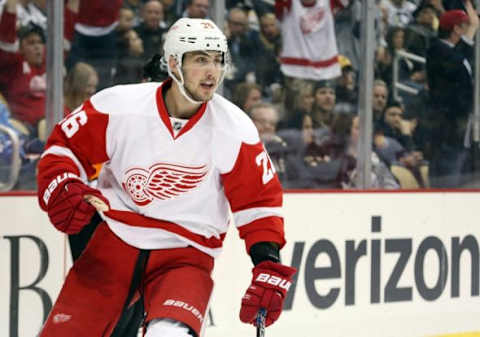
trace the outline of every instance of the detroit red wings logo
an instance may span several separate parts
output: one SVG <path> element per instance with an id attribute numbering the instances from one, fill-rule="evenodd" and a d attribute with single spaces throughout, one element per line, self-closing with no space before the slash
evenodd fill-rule
<path id="1" fill-rule="evenodd" d="M 136 168 L 130 169 L 125 173 L 125 177 L 122 183 L 123 188 L 131 197 L 135 204 L 140 206 L 144 206 L 152 202 L 155 198 L 163 200 L 170 199 L 192 190 L 200 184 L 208 172 L 208 169 L 206 165 L 196 167 L 192 167 L 163 163 L 159 163 L 152 166 L 147 170 L 140 168 Z"/>

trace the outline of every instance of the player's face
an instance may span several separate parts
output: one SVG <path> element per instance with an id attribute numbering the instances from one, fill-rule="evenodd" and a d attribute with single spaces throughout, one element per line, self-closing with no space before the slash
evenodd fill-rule
<path id="1" fill-rule="evenodd" d="M 224 65 L 222 53 L 214 51 L 201 51 L 199 52 L 186 53 L 183 62 L 183 67 L 184 85 L 187 92 L 194 100 L 201 101 L 207 101 L 211 99 L 217 87 L 224 68 Z"/>

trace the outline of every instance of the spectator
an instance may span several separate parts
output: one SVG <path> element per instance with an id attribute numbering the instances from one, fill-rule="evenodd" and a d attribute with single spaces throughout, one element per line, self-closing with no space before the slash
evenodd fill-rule
<path id="1" fill-rule="evenodd" d="M 356 73 L 352 66 L 351 61 L 343 55 L 339 55 L 339 61 L 341 66 L 342 74 L 337 80 L 337 84 L 335 89 L 337 106 L 339 104 L 345 105 L 349 111 L 353 111 L 356 109 L 358 101 L 358 90 L 356 80 Z"/>
<path id="2" fill-rule="evenodd" d="M 337 185 L 336 178 L 340 165 L 340 160 L 332 160 L 325 151 L 327 150 L 321 146 L 322 142 L 325 138 L 326 133 L 324 131 L 321 138 L 314 126 L 311 116 L 307 114 L 303 116 L 301 130 L 293 129 L 285 129 L 278 132 L 278 134 L 289 146 L 292 150 L 288 156 L 286 168 L 288 182 L 287 186 L 291 188 L 311 189 L 320 188 L 335 188 Z"/>
<path id="3" fill-rule="evenodd" d="M 255 125 L 259 133 L 261 139 L 274 165 L 275 170 L 278 175 L 283 186 L 285 187 L 287 182 L 287 174 L 286 170 L 288 157 L 290 150 L 287 145 L 287 144 L 281 137 L 277 135 L 277 126 L 279 119 L 278 113 L 275 107 L 268 103 L 257 103 L 251 107 L 250 114 L 251 118 Z"/>
<path id="4" fill-rule="evenodd" d="M 156 0 L 149 0 L 144 4 L 141 12 L 142 14 L 142 23 L 134 29 L 143 42 L 144 56 L 144 62 L 157 53 L 161 53 L 163 44 L 163 36 L 167 30 L 166 28 L 162 27 L 161 23 L 163 20 L 163 4 Z"/>
<path id="5" fill-rule="evenodd" d="M 123 8 L 125 8 L 131 10 L 133 14 L 133 25 L 135 26 L 139 24 L 141 15 L 140 16 L 142 6 L 145 1 L 141 0 L 123 0 Z"/>
<path id="6" fill-rule="evenodd" d="M 386 106 L 387 105 L 389 92 L 387 84 L 382 80 L 378 79 L 374 81 L 373 88 L 373 97 L 372 101 L 373 117 L 374 125 L 378 125 L 382 120 Z"/>
<path id="7" fill-rule="evenodd" d="M 133 10 L 127 7 L 123 7 L 120 9 L 119 16 L 118 25 L 116 28 L 119 36 L 120 35 L 121 36 L 126 32 L 133 28 L 135 24 L 135 14 Z"/>
<path id="8" fill-rule="evenodd" d="M 374 150 L 381 160 L 385 162 L 389 166 L 397 160 L 397 154 L 401 151 L 405 151 L 404 147 L 395 139 L 388 137 L 384 135 L 383 131 L 379 130 L 374 130 L 374 136 L 373 140 Z"/>
<path id="9" fill-rule="evenodd" d="M 174 3 L 175 5 L 175 0 L 160 0 L 163 6 L 164 10 L 164 20 L 166 27 L 170 27 L 178 18 L 176 14 L 175 8 Z"/>
<path id="10" fill-rule="evenodd" d="M 227 40 L 229 49 L 231 54 L 231 66 L 228 73 L 225 76 L 225 88 L 231 92 L 238 83 L 246 81 L 253 83 L 255 82 L 255 61 L 256 51 L 255 42 L 248 27 L 248 18 L 244 10 L 238 8 L 234 8 L 229 12 L 228 19 Z"/>
<path id="11" fill-rule="evenodd" d="M 451 188 L 460 187 L 465 181 L 465 177 L 461 175 L 468 173 L 471 169 L 472 162 L 467 149 L 470 145 L 469 116 L 472 112 L 473 100 L 473 80 L 472 75 L 473 49 L 473 38 L 479 26 L 478 16 L 470 0 L 465 0 L 466 11 L 458 10 L 447 11 L 440 17 L 438 38 L 433 41 L 427 53 L 427 73 L 430 90 L 430 108 L 425 119 L 426 124 L 430 131 L 430 180 L 432 187 L 442 187 Z"/>
<path id="12" fill-rule="evenodd" d="M 331 124 L 333 118 L 334 110 L 336 102 L 335 83 L 333 80 L 320 80 L 316 85 L 314 89 L 314 101 L 313 105 L 312 118 L 315 128 L 328 128 Z"/>
<path id="13" fill-rule="evenodd" d="M 72 67 L 78 62 L 85 62 L 92 65 L 96 70 L 99 75 L 99 88 L 102 89 L 112 84 L 112 78 L 117 55 L 116 54 L 116 32 L 115 27 L 117 26 L 120 9 L 122 6 L 122 0 L 82 0 L 80 3 L 72 46 L 71 50 L 67 59 L 66 65 L 68 69 Z"/>
<path id="14" fill-rule="evenodd" d="M 118 84 L 137 83 L 141 81 L 143 77 L 144 57 L 143 41 L 139 37 L 136 31 L 132 29 L 123 34 L 123 42 L 120 46 L 119 51 L 119 58 L 116 67 L 116 73 L 114 77 L 114 83 Z"/>
<path id="15" fill-rule="evenodd" d="M 300 130 L 302 129 L 304 118 L 305 115 L 309 115 L 310 120 L 313 109 L 313 105 L 315 100 L 313 86 L 311 83 L 305 82 L 299 89 L 298 95 L 295 98 L 293 108 L 293 112 L 288 114 L 284 112 L 283 120 L 280 123 L 279 128 L 294 128 Z M 287 116 L 291 117 L 287 120 Z"/>
<path id="16" fill-rule="evenodd" d="M 64 91 L 64 105 L 65 115 L 69 114 L 97 91 L 98 79 L 97 73 L 92 66 L 82 62 L 78 62 L 69 72 L 65 78 Z"/>
<path id="17" fill-rule="evenodd" d="M 239 107 L 244 111 L 248 113 L 250 112 L 251 107 L 260 102 L 262 97 L 261 96 L 261 87 L 256 84 L 252 83 L 240 83 L 235 89 L 232 101 L 235 104 Z"/>
<path id="18" fill-rule="evenodd" d="M 378 130 L 382 131 L 384 135 L 392 138 L 398 141 L 405 149 L 410 150 L 415 149 L 415 145 L 413 141 L 413 134 L 416 125 L 405 119 L 404 118 L 404 107 L 400 102 L 396 101 L 392 101 L 386 108 L 384 114 L 384 118 L 382 122 L 377 126 Z"/>
<path id="19" fill-rule="evenodd" d="M 334 12 L 342 8 L 350 1 L 325 1 L 309 0 L 293 1 L 277 0 L 275 3 L 277 16 L 281 22 L 281 26 L 283 42 L 280 60 L 282 73 L 286 76 L 285 83 L 285 103 L 287 111 L 291 111 L 295 97 L 298 92 L 298 81 L 315 81 L 334 78 L 339 76 L 341 72 L 338 60 L 337 44 L 334 29 Z"/>
<path id="20" fill-rule="evenodd" d="M 397 159 L 391 166 L 391 171 L 398 181 L 402 189 L 412 189 L 427 188 L 429 187 L 428 170 L 428 163 L 423 160 L 418 159 L 414 152 L 404 150 L 397 153 Z"/>
<path id="21" fill-rule="evenodd" d="M 385 163 L 381 160 L 375 152 L 372 152 L 371 159 L 371 188 L 394 189 L 398 189 L 400 186 Z M 350 135 L 350 140 L 347 152 L 349 154 L 356 160 L 358 156 L 359 126 L 359 116 L 351 116 L 352 120 L 352 125 Z M 343 187 L 348 189 L 357 187 L 357 176 L 356 162 L 354 166 L 356 168 L 351 171 L 347 172 L 348 179 L 343 182 Z"/>
<path id="22" fill-rule="evenodd" d="M 4 94 L 12 112 L 12 116 L 26 125 L 31 131 L 36 129 L 38 123 L 45 115 L 46 88 L 45 39 L 43 31 L 40 27 L 31 24 L 21 28 L 18 33 L 19 39 L 19 50 L 15 53 L 2 49 L 2 45 L 0 45 L 0 63 L 3 67 L 0 71 L 0 88 Z M 8 20 L 5 20 L 7 10 L 3 14 L 2 25 Z M 14 14 L 12 18 L 14 23 Z"/>
<path id="23" fill-rule="evenodd" d="M 393 64 L 395 53 L 398 51 L 404 51 L 405 30 L 400 27 L 392 27 L 388 32 L 386 37 L 387 47 L 381 47 L 377 50 L 376 75 L 381 78 L 390 86 L 395 85 L 392 83 L 393 77 Z M 414 68 L 413 62 L 407 58 L 403 57 L 400 57 L 399 62 L 399 80 L 404 81 L 409 80 Z"/>
<path id="24" fill-rule="evenodd" d="M 210 0 L 188 0 L 186 9 L 184 14 L 183 17 L 204 19 L 208 18 L 208 14 L 210 6 L 209 1 Z"/>
<path id="25" fill-rule="evenodd" d="M 425 5 L 422 7 L 418 8 L 415 14 L 415 22 L 408 25 L 405 32 L 405 48 L 410 52 L 425 57 L 430 44 L 430 40 L 436 35 L 436 31 L 434 27 L 436 19 L 437 21 L 436 10 L 432 5 Z"/>
<path id="26" fill-rule="evenodd" d="M 260 33 L 255 37 L 258 37 L 257 45 L 255 77 L 257 82 L 264 90 L 269 97 L 275 96 L 274 91 L 278 89 L 283 81 L 283 78 L 280 69 L 280 65 L 278 61 L 278 56 L 281 49 L 281 36 L 278 21 L 273 13 L 265 13 L 260 19 Z"/>

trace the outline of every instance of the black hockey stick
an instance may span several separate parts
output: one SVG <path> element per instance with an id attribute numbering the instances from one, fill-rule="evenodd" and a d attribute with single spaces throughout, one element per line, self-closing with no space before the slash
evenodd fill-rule
<path id="1" fill-rule="evenodd" d="M 261 307 L 257 314 L 256 321 L 256 337 L 264 337 L 265 335 L 265 327 L 266 309 Z"/>

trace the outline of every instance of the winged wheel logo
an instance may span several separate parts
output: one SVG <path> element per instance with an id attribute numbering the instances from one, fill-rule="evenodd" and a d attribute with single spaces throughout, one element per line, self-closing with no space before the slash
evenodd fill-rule
<path id="1" fill-rule="evenodd" d="M 190 191 L 197 187 L 202 181 L 208 172 L 207 165 L 193 167 L 163 163 L 159 163 L 152 166 L 147 170 L 140 168 L 134 168 L 130 169 L 125 173 L 122 185 L 124 189 L 130 196 L 135 203 L 140 206 L 144 206 L 156 199 L 164 200 L 173 198 Z"/>

